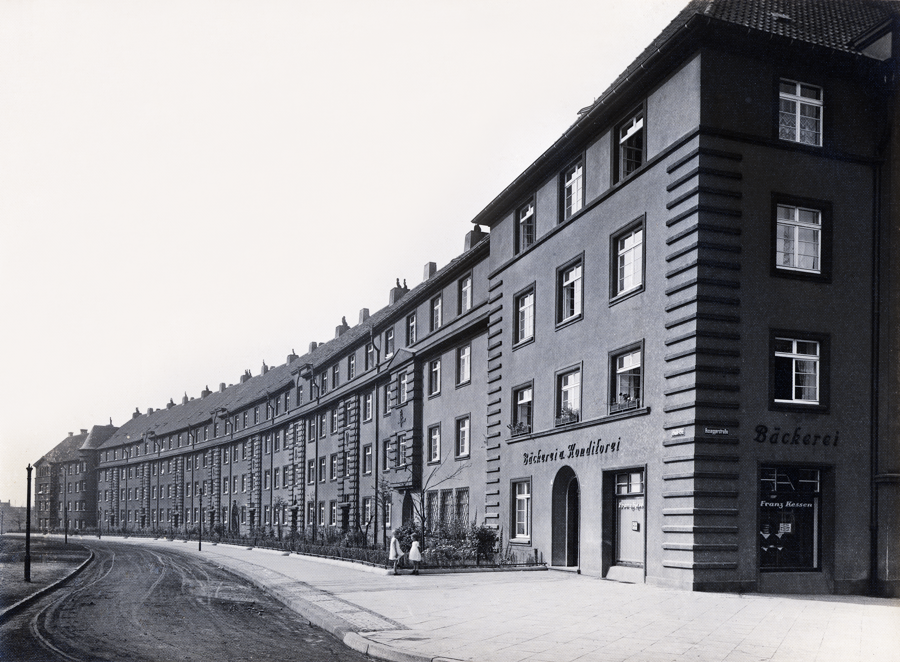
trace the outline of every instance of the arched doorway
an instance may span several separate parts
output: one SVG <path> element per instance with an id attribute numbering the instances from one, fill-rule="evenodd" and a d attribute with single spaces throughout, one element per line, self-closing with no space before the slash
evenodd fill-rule
<path id="1" fill-rule="evenodd" d="M 570 467 L 566 466 L 559 470 L 554 480 L 552 492 L 552 543 L 551 560 L 553 566 L 579 566 L 579 542 L 580 498 L 578 478 Z"/>

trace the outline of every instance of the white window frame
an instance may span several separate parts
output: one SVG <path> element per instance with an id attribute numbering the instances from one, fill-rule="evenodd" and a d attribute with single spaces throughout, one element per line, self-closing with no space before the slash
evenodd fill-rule
<path id="1" fill-rule="evenodd" d="M 581 368 L 577 367 L 557 374 L 556 383 L 556 426 L 564 425 L 581 421 Z"/>
<path id="2" fill-rule="evenodd" d="M 529 341 L 534 338 L 535 319 L 535 290 L 532 288 L 516 297 L 516 316 L 515 343 L 521 343 Z"/>
<path id="3" fill-rule="evenodd" d="M 458 302 L 458 314 L 464 314 L 473 308 L 473 283 L 472 274 L 470 273 L 459 280 L 458 289 L 458 293 L 459 297 Z"/>
<path id="4" fill-rule="evenodd" d="M 583 262 L 580 260 L 560 269 L 558 279 L 559 314 L 558 324 L 562 324 L 578 318 L 582 315 L 583 289 Z"/>
<path id="5" fill-rule="evenodd" d="M 824 91 L 822 87 L 788 79 L 780 79 L 779 88 L 778 139 L 800 144 L 818 147 L 822 146 L 824 111 Z M 804 120 L 815 120 L 815 126 L 813 130 L 803 128 Z M 804 115 L 804 111 L 815 111 L 818 116 L 813 118 L 809 115 Z M 817 93 L 818 98 L 809 96 L 808 93 Z M 814 141 L 809 140 L 814 135 Z M 792 87 L 792 91 L 787 90 Z"/>
<path id="6" fill-rule="evenodd" d="M 363 415 L 363 420 L 368 421 L 372 420 L 373 412 L 373 394 L 370 392 L 364 396 Z"/>
<path id="7" fill-rule="evenodd" d="M 458 459 L 470 456 L 471 429 L 471 423 L 470 416 L 465 416 L 456 419 L 455 430 L 455 455 Z"/>
<path id="8" fill-rule="evenodd" d="M 822 350 L 822 344 L 818 341 L 799 338 L 792 338 L 781 336 L 775 336 L 775 343 L 774 353 L 776 365 L 779 359 L 791 361 L 791 398 L 778 398 L 778 393 L 773 394 L 775 403 L 809 405 L 820 405 L 822 396 L 820 383 Z M 814 389 L 814 398 L 797 397 L 798 389 L 809 389 Z M 812 375 L 815 383 L 811 386 L 798 383 L 798 378 L 805 375 Z M 797 369 L 806 364 L 814 366 L 814 372 L 806 372 Z M 778 349 L 780 343 L 791 343 L 790 349 Z M 802 349 L 814 349 L 816 354 L 812 354 Z"/>
<path id="9" fill-rule="evenodd" d="M 584 171 L 583 162 L 580 160 L 568 167 L 563 173 L 563 220 L 567 220 L 571 218 L 583 208 L 584 204 Z"/>
<path id="10" fill-rule="evenodd" d="M 624 180 L 643 165 L 645 144 L 644 117 L 644 110 L 642 106 L 631 114 L 628 119 L 619 125 L 617 134 L 618 138 L 618 181 Z"/>
<path id="11" fill-rule="evenodd" d="M 526 434 L 532 432 L 533 410 L 533 385 L 529 384 L 517 388 L 513 390 L 513 417 L 511 429 L 513 435 Z"/>
<path id="12" fill-rule="evenodd" d="M 775 262 L 778 269 L 803 273 L 822 274 L 822 211 L 814 208 L 788 205 L 778 203 L 776 207 L 776 249 Z M 815 267 L 805 267 L 798 265 L 801 258 L 809 258 L 812 256 L 799 254 L 801 243 L 806 244 L 811 242 L 801 242 L 801 236 L 804 231 L 815 233 Z M 804 220 L 804 216 L 814 215 L 815 220 Z M 781 233 L 785 230 L 790 230 L 790 237 L 786 237 Z M 789 256 L 789 263 L 784 262 Z"/>
<path id="13" fill-rule="evenodd" d="M 441 393 L 441 359 L 439 358 L 429 362 L 429 370 L 428 389 L 430 397 Z"/>
<path id="14" fill-rule="evenodd" d="M 535 240 L 535 211 L 534 200 L 530 200 L 526 203 L 517 209 L 516 216 L 516 253 L 524 251 L 534 244 Z"/>
<path id="15" fill-rule="evenodd" d="M 428 428 L 428 462 L 437 462 L 440 460 L 441 432 L 440 425 L 435 425 Z"/>
<path id="16" fill-rule="evenodd" d="M 430 321 L 432 333 L 442 327 L 442 298 L 440 295 L 431 299 L 430 306 L 431 317 Z"/>
<path id="17" fill-rule="evenodd" d="M 457 358 L 456 365 L 457 369 L 456 373 L 456 385 L 460 386 L 471 382 L 471 343 L 458 348 L 456 354 Z"/>
<path id="18" fill-rule="evenodd" d="M 512 541 L 519 542 L 529 542 L 531 538 L 531 512 L 532 506 L 531 479 L 513 481 L 512 490 L 511 489 L 514 501 L 514 524 Z"/>
<path id="19" fill-rule="evenodd" d="M 619 295 L 643 286 L 643 224 L 616 237 L 616 279 L 615 294 Z"/>

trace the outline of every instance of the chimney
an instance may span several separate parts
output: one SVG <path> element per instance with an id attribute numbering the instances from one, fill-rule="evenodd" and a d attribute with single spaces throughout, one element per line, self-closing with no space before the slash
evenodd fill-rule
<path id="1" fill-rule="evenodd" d="M 429 262 L 425 264 L 423 277 L 423 281 L 427 281 L 429 279 L 435 274 L 437 269 L 435 262 Z"/>
<path id="2" fill-rule="evenodd" d="M 148 416 L 154 412 L 153 408 L 148 408 L 147 411 Z"/>
<path id="3" fill-rule="evenodd" d="M 83 434 L 87 434 L 88 432 L 88 430 L 86 429 L 80 429 L 80 433 Z"/>
<path id="4" fill-rule="evenodd" d="M 309 345 L 309 353 L 311 353 L 317 349 L 318 345 L 319 344 L 315 341 L 311 341 Z"/>
<path id="5" fill-rule="evenodd" d="M 286 363 L 290 364 L 297 360 L 299 357 L 292 348 L 291 354 L 288 355 Z"/>
<path id="6" fill-rule="evenodd" d="M 367 308 L 362 308 L 359 312 L 359 323 L 361 324 L 366 321 L 369 317 L 369 309 Z"/>
<path id="7" fill-rule="evenodd" d="M 335 338 L 338 338 L 346 332 L 350 328 L 348 324 L 345 316 L 344 316 L 340 325 L 335 328 Z"/>
<path id="8" fill-rule="evenodd" d="M 226 384 L 225 382 L 221 382 L 219 386 L 219 392 L 224 392 L 226 389 Z"/>
<path id="9" fill-rule="evenodd" d="M 133 419 L 138 417 L 141 416 L 141 411 L 140 413 L 139 408 L 136 407 L 136 409 L 132 416 Z"/>
<path id="10" fill-rule="evenodd" d="M 182 401 L 182 403 L 183 405 L 188 403 L 189 401 L 189 399 L 185 391 Z"/>
<path id="11" fill-rule="evenodd" d="M 243 383 L 247 381 L 251 378 L 251 371 L 247 368 L 244 373 L 241 377 L 240 379 L 240 383 Z"/>
<path id="12" fill-rule="evenodd" d="M 265 374 L 268 372 L 269 368 L 265 362 L 266 361 L 264 361 L 261 368 L 261 374 Z"/>
<path id="13" fill-rule="evenodd" d="M 409 291 L 405 284 L 401 287 L 399 279 L 397 279 L 395 287 L 391 289 L 390 294 L 390 298 L 389 305 L 392 305 L 399 301 Z"/>
<path id="14" fill-rule="evenodd" d="M 479 225 L 475 225 L 475 228 L 465 235 L 464 251 L 468 251 L 485 237 L 486 233 L 482 231 Z"/>
<path id="15" fill-rule="evenodd" d="M 67 433 L 68 438 L 73 436 L 73 431 L 72 433 L 71 431 Z"/>
<path id="16" fill-rule="evenodd" d="M 211 393 L 207 385 L 201 393 L 201 398 L 205 398 L 209 396 Z"/>

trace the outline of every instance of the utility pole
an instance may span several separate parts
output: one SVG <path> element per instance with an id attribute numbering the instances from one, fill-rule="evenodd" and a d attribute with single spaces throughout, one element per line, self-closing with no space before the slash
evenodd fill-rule
<path id="1" fill-rule="evenodd" d="M 202 485 L 200 489 L 199 500 L 199 512 L 200 516 L 198 540 L 198 551 L 202 551 L 202 544 L 203 522 L 203 507 L 202 503 L 203 499 L 203 489 Z"/>
<path id="2" fill-rule="evenodd" d="M 24 581 L 31 582 L 31 555 L 30 546 L 31 524 L 31 479 L 33 467 L 29 464 L 27 467 L 27 481 L 26 524 L 26 549 L 24 565 Z"/>

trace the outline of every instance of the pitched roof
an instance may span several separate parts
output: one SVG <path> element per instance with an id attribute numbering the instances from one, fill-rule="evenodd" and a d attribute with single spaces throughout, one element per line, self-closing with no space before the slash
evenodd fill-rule
<path id="1" fill-rule="evenodd" d="M 522 196 L 520 189 L 532 185 L 531 178 L 546 168 L 556 168 L 561 154 L 566 154 L 585 132 L 595 131 L 596 124 L 606 121 L 607 106 L 628 83 L 640 78 L 644 71 L 651 68 L 655 57 L 678 44 L 682 36 L 689 34 L 688 27 L 696 29 L 713 24 L 745 27 L 751 33 L 783 37 L 844 52 L 859 53 L 853 43 L 868 32 L 890 20 L 900 20 L 900 0 L 692 0 L 590 106 L 579 112 L 579 116 L 571 126 L 521 174 L 475 216 L 472 223 L 490 225 Z"/>
<path id="2" fill-rule="evenodd" d="M 79 451 L 88 436 L 87 432 L 68 436 L 56 446 L 38 460 L 38 462 L 56 463 L 72 461 L 82 459 Z"/>
<path id="3" fill-rule="evenodd" d="M 337 338 L 317 346 L 313 351 L 284 364 L 270 368 L 267 372 L 203 397 L 193 399 L 185 403 L 134 416 L 93 448 L 110 448 L 140 442 L 148 431 L 160 436 L 206 424 L 211 420 L 215 411 L 223 409 L 232 414 L 281 390 L 293 382 L 293 374 L 301 365 L 310 364 L 317 368 L 326 366 L 350 347 L 370 337 L 370 332 L 415 301 L 433 290 L 436 284 L 462 264 L 488 250 L 490 236 L 486 236 L 468 251 L 456 257 L 427 280 L 412 289 L 401 299 L 369 316 L 365 321 L 350 328 Z"/>

